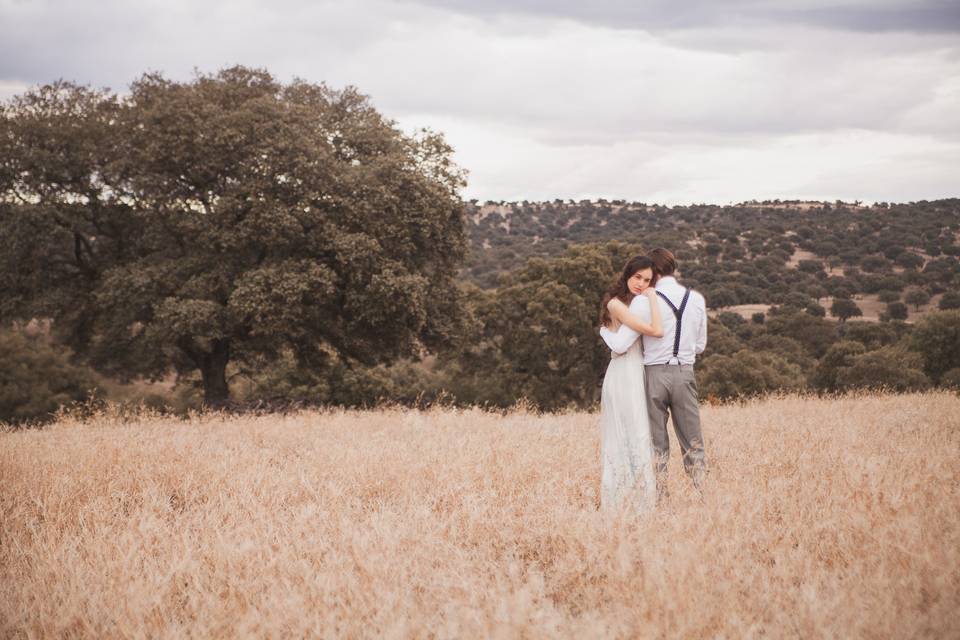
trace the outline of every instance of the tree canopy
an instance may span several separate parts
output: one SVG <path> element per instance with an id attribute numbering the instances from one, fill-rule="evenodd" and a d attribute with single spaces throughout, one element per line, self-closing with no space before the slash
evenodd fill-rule
<path id="1" fill-rule="evenodd" d="M 236 67 L 177 83 L 156 74 L 143 74 L 124 96 L 61 81 L 31 90 L 4 105 L 0 114 L 0 223 L 7 232 L 0 243 L 2 319 L 50 317 L 57 337 L 102 370 L 116 374 L 158 376 L 173 367 L 179 371 L 200 370 L 207 402 L 218 403 L 228 398 L 227 364 L 252 368 L 287 351 L 303 364 L 320 370 L 337 356 L 372 365 L 445 343 L 451 334 L 449 307 L 456 301 L 454 279 L 464 248 L 462 205 L 458 192 L 465 180 L 442 136 L 426 130 L 406 135 L 353 88 L 338 90 L 298 80 L 282 85 L 264 70 Z"/>

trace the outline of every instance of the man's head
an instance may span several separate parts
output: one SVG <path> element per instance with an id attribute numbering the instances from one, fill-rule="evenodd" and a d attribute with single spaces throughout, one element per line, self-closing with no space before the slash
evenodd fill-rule
<path id="1" fill-rule="evenodd" d="M 654 273 L 658 276 L 673 276 L 677 267 L 677 262 L 673 253 L 664 248 L 656 248 L 647 254 L 653 263 L 653 267 Z"/>

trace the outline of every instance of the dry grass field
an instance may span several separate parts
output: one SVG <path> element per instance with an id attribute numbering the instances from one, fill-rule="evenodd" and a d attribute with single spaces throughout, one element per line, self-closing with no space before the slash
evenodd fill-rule
<path id="1" fill-rule="evenodd" d="M 598 512 L 599 454 L 598 414 L 539 415 L 523 411 L 500 415 L 473 410 L 303 412 L 286 416 L 238 417 L 210 414 L 184 421 L 147 414 L 131 418 L 107 414 L 85 421 L 64 417 L 45 429 L 0 432 L 0 638 L 440 637 L 875 638 L 960 638 L 960 398 L 943 392 L 900 396 L 867 395 L 834 399 L 784 397 L 703 409 L 710 475 L 702 500 L 691 490 L 673 451 L 669 501 L 648 516 Z"/>

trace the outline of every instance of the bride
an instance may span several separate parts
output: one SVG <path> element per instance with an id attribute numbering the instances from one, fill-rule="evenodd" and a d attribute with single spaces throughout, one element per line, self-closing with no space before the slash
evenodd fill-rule
<path id="1" fill-rule="evenodd" d="M 656 488 L 653 464 L 653 453 L 646 398 L 641 335 L 662 337 L 663 333 L 653 280 L 653 263 L 647 256 L 637 256 L 627 262 L 619 279 L 606 293 L 600 310 L 601 335 L 611 350 L 611 359 L 603 381 L 601 399 L 601 509 L 613 508 L 629 502 L 637 512 L 653 509 L 656 501 Z"/>

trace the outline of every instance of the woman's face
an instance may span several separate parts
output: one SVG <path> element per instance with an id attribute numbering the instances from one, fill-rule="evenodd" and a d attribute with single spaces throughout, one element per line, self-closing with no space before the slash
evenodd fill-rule
<path id="1" fill-rule="evenodd" d="M 641 294 L 646 289 L 649 287 L 653 274 L 651 268 L 645 268 L 636 272 L 628 279 L 627 284 L 628 288 L 632 294 L 637 295 Z"/>

